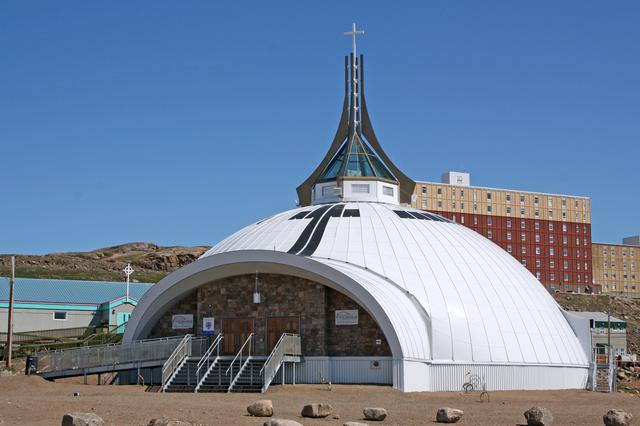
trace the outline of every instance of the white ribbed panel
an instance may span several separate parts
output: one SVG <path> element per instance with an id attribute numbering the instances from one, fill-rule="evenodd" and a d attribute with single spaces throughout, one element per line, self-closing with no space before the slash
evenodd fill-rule
<path id="1" fill-rule="evenodd" d="M 321 383 L 321 377 L 326 382 L 330 381 L 334 384 L 386 384 L 391 385 L 393 381 L 392 358 L 388 357 L 305 357 L 304 362 L 296 363 L 296 383 L 303 383 L 314 384 Z M 289 362 L 285 368 L 285 384 L 291 384 L 293 377 L 293 365 Z M 281 369 L 272 383 L 277 384 L 281 383 Z M 371 363 L 376 360 L 379 364 L 379 368 L 372 368 Z"/>

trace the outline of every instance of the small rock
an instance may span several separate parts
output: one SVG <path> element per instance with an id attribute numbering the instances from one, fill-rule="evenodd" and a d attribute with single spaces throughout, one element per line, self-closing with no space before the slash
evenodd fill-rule
<path id="1" fill-rule="evenodd" d="M 524 415 L 527 420 L 527 426 L 549 426 L 553 424 L 553 416 L 550 410 L 543 407 L 537 407 L 535 406 L 524 412 Z"/>
<path id="2" fill-rule="evenodd" d="M 383 421 L 387 416 L 387 410 L 383 408 L 377 407 L 368 407 L 363 410 L 363 413 L 366 420 L 381 421 Z"/>
<path id="3" fill-rule="evenodd" d="M 252 404 L 247 407 L 248 412 L 251 416 L 260 417 L 269 417 L 273 416 L 273 405 L 271 400 L 258 400 Z"/>
<path id="4" fill-rule="evenodd" d="M 359 422 L 350 421 L 345 423 L 344 422 L 343 426 L 368 426 L 368 424 Z"/>
<path id="5" fill-rule="evenodd" d="M 272 418 L 267 421 L 263 423 L 263 426 L 303 426 L 302 424 L 298 422 L 293 420 Z"/>
<path id="6" fill-rule="evenodd" d="M 323 418 L 328 416 L 332 413 L 333 409 L 330 404 L 322 403 L 311 403 L 313 404 L 308 404 L 303 407 L 301 414 L 302 417 L 315 418 Z"/>
<path id="7" fill-rule="evenodd" d="M 153 419 L 149 422 L 147 426 L 192 426 L 192 423 L 182 421 L 174 419 L 164 418 L 157 418 Z"/>
<path id="8" fill-rule="evenodd" d="M 73 395 L 75 397 L 79 396 L 81 394 L 78 392 L 74 392 Z"/>
<path id="9" fill-rule="evenodd" d="M 603 417 L 603 421 L 606 426 L 626 426 L 631 425 L 632 415 L 624 411 L 615 409 L 610 409 Z"/>
<path id="10" fill-rule="evenodd" d="M 68 413 L 63 416 L 61 426 L 104 426 L 105 424 L 104 420 L 100 417 L 93 413 L 83 413 L 78 412 L 74 413 Z"/>
<path id="11" fill-rule="evenodd" d="M 436 421 L 439 423 L 457 423 L 461 419 L 463 415 L 463 411 L 461 410 L 448 407 L 442 407 L 438 409 L 436 416 Z"/>
<path id="12" fill-rule="evenodd" d="M 332 418 L 337 420 L 341 418 L 340 417 L 338 414 L 334 414 L 332 417 Z"/>

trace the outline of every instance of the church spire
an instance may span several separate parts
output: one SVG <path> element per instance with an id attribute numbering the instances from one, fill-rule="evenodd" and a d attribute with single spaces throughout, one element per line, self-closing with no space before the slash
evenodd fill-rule
<path id="1" fill-rule="evenodd" d="M 314 204 L 347 201 L 380 202 L 398 204 L 409 204 L 416 184 L 397 168 L 382 149 L 373 130 L 367 110 L 364 92 L 364 57 L 357 54 L 356 37 L 365 33 L 358 29 L 354 23 L 351 31 L 343 33 L 352 38 L 352 52 L 345 59 L 345 92 L 340 123 L 332 144 L 319 166 L 297 189 L 300 206 Z"/>

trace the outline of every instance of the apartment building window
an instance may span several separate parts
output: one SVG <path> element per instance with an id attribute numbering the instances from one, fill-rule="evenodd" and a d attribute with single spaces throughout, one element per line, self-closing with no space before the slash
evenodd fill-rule
<path id="1" fill-rule="evenodd" d="M 569 278 L 568 273 L 564 273 L 563 276 L 563 281 L 567 282 Z"/>
<path id="2" fill-rule="evenodd" d="M 487 233 L 487 237 L 490 239 L 492 239 L 493 233 L 492 235 L 492 231 L 488 231 Z"/>
<path id="3" fill-rule="evenodd" d="M 565 245 L 568 243 L 568 238 L 565 236 L 563 236 L 562 239 L 562 244 Z"/>
<path id="4" fill-rule="evenodd" d="M 426 186 L 422 186 L 422 194 L 427 194 L 427 188 Z"/>
<path id="5" fill-rule="evenodd" d="M 549 231 L 553 231 L 554 229 L 553 223 L 549 223 L 548 225 L 548 229 Z"/>
<path id="6" fill-rule="evenodd" d="M 452 198 L 455 198 L 456 194 L 456 192 L 455 188 L 453 189 L 452 190 Z"/>
<path id="7" fill-rule="evenodd" d="M 464 202 L 461 202 L 460 209 L 464 211 Z"/>
<path id="8" fill-rule="evenodd" d="M 540 224 L 539 222 L 535 222 L 534 226 L 536 230 L 539 230 L 540 228 Z"/>
<path id="9" fill-rule="evenodd" d="M 537 217 L 541 216 L 540 215 L 539 212 L 540 211 L 536 209 L 534 212 L 534 216 Z"/>
<path id="10" fill-rule="evenodd" d="M 567 218 L 567 214 L 564 210 L 562 213 L 562 218 L 565 219 Z"/>
<path id="11" fill-rule="evenodd" d="M 492 226 L 492 218 L 490 217 L 488 218 L 487 219 L 487 226 Z"/>
<path id="12" fill-rule="evenodd" d="M 564 269 L 568 269 L 568 261 L 564 260 L 566 261 L 563 261 L 563 267 Z"/>
<path id="13" fill-rule="evenodd" d="M 541 274 L 540 272 L 536 272 L 536 278 L 539 280 L 541 280 Z"/>
<path id="14" fill-rule="evenodd" d="M 511 194 L 506 194 L 505 198 L 506 200 L 506 202 L 511 202 Z"/>
<path id="15" fill-rule="evenodd" d="M 521 229 L 525 229 L 526 227 L 526 223 L 525 221 L 521 221 Z"/>
<path id="16" fill-rule="evenodd" d="M 511 245 L 507 245 L 507 251 L 508 253 L 512 253 L 512 247 Z"/>
<path id="17" fill-rule="evenodd" d="M 603 251 L 603 255 L 607 255 L 608 253 L 606 248 L 604 248 Z"/>
<path id="18" fill-rule="evenodd" d="M 452 209 L 456 209 L 456 203 L 454 200 L 452 203 Z"/>
<path id="19" fill-rule="evenodd" d="M 552 246 L 550 249 L 549 247 L 549 254 L 550 256 L 554 256 L 555 254 L 555 250 Z"/>
<path id="20" fill-rule="evenodd" d="M 539 197 L 535 196 L 534 199 L 534 204 L 538 204 L 539 202 Z"/>
<path id="21" fill-rule="evenodd" d="M 521 261 L 522 265 L 526 267 L 527 266 L 527 262 L 526 259 L 522 259 Z"/>
<path id="22" fill-rule="evenodd" d="M 464 196 L 464 189 L 461 189 L 460 192 L 460 197 L 463 198 Z"/>
<path id="23" fill-rule="evenodd" d="M 578 209 L 579 207 L 579 205 L 578 200 L 575 200 L 575 209 Z"/>
<path id="24" fill-rule="evenodd" d="M 525 201 L 525 197 L 524 195 L 520 195 L 520 203 L 524 203 Z"/>
<path id="25" fill-rule="evenodd" d="M 511 232 L 507 232 L 506 236 L 507 238 L 507 240 L 512 240 L 512 236 Z"/>
<path id="26" fill-rule="evenodd" d="M 550 210 L 548 212 L 548 216 L 551 220 L 553 217 L 553 212 L 554 211 Z"/>
<path id="27" fill-rule="evenodd" d="M 492 200 L 492 194 L 491 192 L 487 192 L 486 196 L 487 200 Z"/>
<path id="28" fill-rule="evenodd" d="M 561 201 L 561 203 L 562 207 L 566 207 L 567 205 L 567 200 L 563 198 Z"/>
<path id="29" fill-rule="evenodd" d="M 525 215 L 525 210 L 526 209 L 522 208 L 520 210 L 520 215 L 523 216 Z"/>
<path id="30" fill-rule="evenodd" d="M 511 213 L 511 207 L 506 207 L 506 211 L 507 215 L 510 215 Z"/>
<path id="31" fill-rule="evenodd" d="M 535 265 L 538 269 L 539 268 L 541 267 L 541 263 L 540 259 L 536 259 L 535 261 Z"/>
<path id="32" fill-rule="evenodd" d="M 437 203 L 437 207 L 440 208 L 442 208 L 442 201 L 438 201 Z"/>
<path id="33" fill-rule="evenodd" d="M 539 234 L 536 234 L 535 237 L 535 242 L 538 243 L 541 241 L 541 238 Z"/>
<path id="34" fill-rule="evenodd" d="M 566 256 L 564 257 L 568 256 L 568 250 L 567 248 L 563 248 L 563 256 Z"/>
<path id="35" fill-rule="evenodd" d="M 521 241 L 524 241 L 522 242 L 526 241 L 526 235 L 525 233 L 521 233 Z"/>
<path id="36" fill-rule="evenodd" d="M 473 208 L 474 211 L 477 211 L 477 205 L 478 204 L 474 203 Z"/>
<path id="37" fill-rule="evenodd" d="M 521 253 L 523 254 L 527 254 L 527 248 L 526 246 L 522 246 L 521 249 Z"/>
<path id="38" fill-rule="evenodd" d="M 492 206 L 488 205 L 487 208 L 487 212 L 490 213 L 492 212 Z"/>
<path id="39" fill-rule="evenodd" d="M 551 273 L 549 277 L 550 277 L 550 281 L 555 281 L 555 274 L 553 273 Z"/>
<path id="40" fill-rule="evenodd" d="M 555 242 L 554 237 L 554 235 L 549 235 L 549 243 L 553 244 Z"/>
<path id="41" fill-rule="evenodd" d="M 463 214 L 460 219 L 461 219 L 460 222 L 462 224 L 466 223 L 465 222 L 465 218 Z"/>
<path id="42" fill-rule="evenodd" d="M 578 238 L 576 238 L 576 245 L 579 245 L 580 243 L 580 239 Z"/>
<path id="43" fill-rule="evenodd" d="M 511 224 L 511 220 L 507 220 L 506 222 L 506 226 L 507 228 L 511 228 L 512 222 Z"/>
<path id="44" fill-rule="evenodd" d="M 580 251 L 578 248 L 576 252 L 576 257 L 578 257 L 579 259 L 580 255 Z"/>
<path id="45" fill-rule="evenodd" d="M 548 207 L 551 208 L 553 207 L 553 199 L 549 197 L 548 200 Z"/>
<path id="46" fill-rule="evenodd" d="M 567 232 L 567 225 L 568 224 L 564 223 L 562 225 L 562 230 L 563 232 Z"/>
<path id="47" fill-rule="evenodd" d="M 477 216 L 474 216 L 473 219 L 473 223 L 474 225 L 478 225 L 478 220 Z M 475 211 L 475 208 L 474 209 Z"/>
<path id="48" fill-rule="evenodd" d="M 535 249 L 535 253 L 536 255 L 540 255 L 541 254 L 541 250 L 540 247 L 536 247 Z"/>
<path id="49" fill-rule="evenodd" d="M 437 190 L 437 195 L 442 195 L 442 188 L 438 187 Z"/>

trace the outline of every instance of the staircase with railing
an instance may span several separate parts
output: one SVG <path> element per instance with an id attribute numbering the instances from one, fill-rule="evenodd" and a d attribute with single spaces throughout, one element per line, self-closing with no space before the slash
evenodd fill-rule
<path id="1" fill-rule="evenodd" d="M 192 335 L 187 333 L 183 338 L 173 352 L 165 362 L 162 369 L 162 390 L 165 391 L 188 358 L 191 354 L 191 343 Z"/>
<path id="2" fill-rule="evenodd" d="M 246 366 L 251 361 L 252 343 L 254 333 L 251 333 L 247 338 L 243 344 L 240 349 L 231 362 L 229 366 L 225 372 L 225 375 L 229 376 L 231 380 L 229 387 L 227 391 L 232 393 L 234 386 L 238 380 Z M 243 355 L 246 347 L 249 354 L 244 358 L 244 363 L 243 361 Z M 234 369 L 236 373 L 234 376 Z M 236 366 L 236 361 L 238 362 Z"/>
<path id="3" fill-rule="evenodd" d="M 262 385 L 260 391 L 264 393 L 268 388 L 278 371 L 285 362 L 300 362 L 301 358 L 301 340 L 299 335 L 293 334 L 283 333 L 259 373 L 262 380 Z M 284 375 L 283 382 L 284 384 Z"/>
<path id="4" fill-rule="evenodd" d="M 212 370 L 218 363 L 220 356 L 220 346 L 224 336 L 220 333 L 215 339 L 197 364 L 196 375 L 197 384 L 194 391 L 197 392 Z"/>

